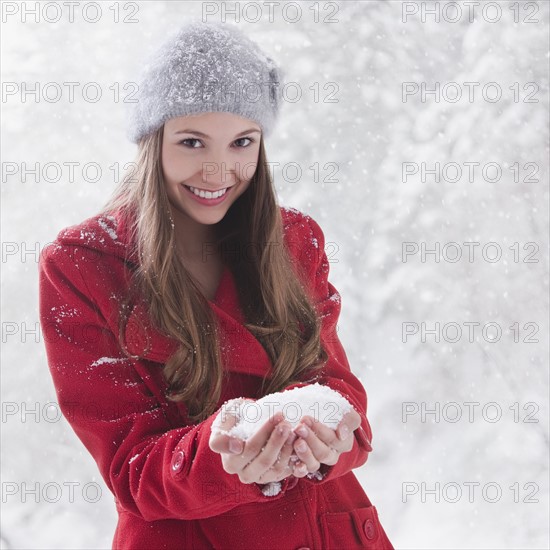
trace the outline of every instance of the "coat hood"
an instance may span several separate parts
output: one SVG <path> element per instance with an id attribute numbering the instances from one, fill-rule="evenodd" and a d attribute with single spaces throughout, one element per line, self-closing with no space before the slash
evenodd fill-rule
<path id="1" fill-rule="evenodd" d="M 120 211 L 117 211 L 111 215 L 95 215 L 86 219 L 79 223 L 65 228 L 58 233 L 57 240 L 60 244 L 78 246 L 99 251 L 131 261 L 136 259 L 131 240 L 129 218 Z"/>

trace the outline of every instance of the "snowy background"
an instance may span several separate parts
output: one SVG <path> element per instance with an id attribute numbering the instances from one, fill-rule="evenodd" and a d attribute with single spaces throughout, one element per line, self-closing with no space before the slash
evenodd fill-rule
<path id="1" fill-rule="evenodd" d="M 360 2 L 307 2 L 279 4 L 270 22 L 267 5 L 237 6 L 240 27 L 272 55 L 303 92 L 299 101 L 285 100 L 277 128 L 267 142 L 268 160 L 286 168 L 273 171 L 280 203 L 301 209 L 315 218 L 324 230 L 331 263 L 331 281 L 343 296 L 339 334 L 352 367 L 367 388 L 374 450 L 368 462 L 355 472 L 375 506 L 390 538 L 397 548 L 548 548 L 548 45 L 548 2 L 489 2 L 486 9 L 476 5 L 472 22 L 466 3 Z M 93 7 L 76 6 L 72 23 L 66 6 L 24 19 L 22 3 L 2 2 L 2 72 L 2 548 L 110 548 L 116 520 L 115 505 L 92 460 L 57 409 L 38 324 L 37 254 L 61 229 L 94 214 L 110 195 L 125 163 L 133 160 L 136 147 L 124 138 L 124 105 L 143 60 L 172 29 L 210 9 L 220 21 L 222 4 L 209 2 L 101 2 L 100 18 Z M 442 96 L 413 94 L 423 86 L 433 90 L 437 81 Z M 419 255 L 422 247 L 440 247 L 440 257 Z M 23 86 L 38 88 L 39 98 L 21 93 Z M 21 173 L 39 163 L 39 175 Z M 419 413 L 439 408 L 439 417 Z M 439 21 L 425 12 L 438 8 Z M 98 88 L 102 99 L 93 103 Z"/>

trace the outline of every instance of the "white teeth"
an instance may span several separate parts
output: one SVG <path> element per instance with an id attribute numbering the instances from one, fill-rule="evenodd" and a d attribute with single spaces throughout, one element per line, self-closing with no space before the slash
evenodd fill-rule
<path id="1" fill-rule="evenodd" d="M 226 193 L 228 188 L 212 193 L 213 192 L 199 190 L 193 187 L 189 186 L 187 187 L 196 195 L 201 197 L 202 198 L 213 199 L 218 198 L 222 196 Z"/>

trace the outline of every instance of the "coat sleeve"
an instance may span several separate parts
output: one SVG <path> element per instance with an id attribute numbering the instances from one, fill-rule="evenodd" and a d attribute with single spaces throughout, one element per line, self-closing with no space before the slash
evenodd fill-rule
<path id="1" fill-rule="evenodd" d="M 372 431 L 366 415 L 367 405 L 366 391 L 360 381 L 351 371 L 347 357 L 337 333 L 337 323 L 341 308 L 341 298 L 339 293 L 329 280 L 329 263 L 325 248 L 325 239 L 324 234 L 318 223 L 311 216 L 306 216 L 310 232 L 305 239 L 307 244 L 303 260 L 307 258 L 306 263 L 310 265 L 309 278 L 312 288 L 315 305 L 322 322 L 321 341 L 329 357 L 323 368 L 315 373 L 313 379 L 288 386 L 285 390 L 303 386 L 314 382 L 328 386 L 345 397 L 361 416 L 361 424 L 354 432 L 354 442 L 351 451 L 341 454 L 337 463 L 331 466 L 321 463 L 321 468 L 314 474 L 308 474 L 303 480 L 310 483 L 323 483 L 339 477 L 364 464 L 367 460 L 371 447 Z"/>
<path id="2" fill-rule="evenodd" d="M 193 520 L 218 515 L 242 504 L 275 500 L 283 497 L 290 483 L 295 484 L 291 477 L 281 482 L 277 494 L 264 494 L 263 485 L 242 483 L 236 474 L 225 473 L 219 454 L 213 452 L 208 445 L 212 423 L 217 413 L 200 423 L 192 425 L 170 421 L 166 411 L 167 403 L 162 403 L 145 380 L 144 369 L 135 369 L 137 359 L 128 358 L 123 354 L 106 317 L 105 308 L 98 306 L 98 291 L 105 300 L 110 294 L 108 277 L 98 277 L 98 261 L 106 262 L 104 255 L 92 257 L 89 249 L 78 246 L 63 246 L 57 241 L 43 250 L 39 264 L 39 312 L 49 368 L 55 387 L 60 408 L 78 437 L 93 457 L 107 486 L 114 495 L 119 507 L 148 521 L 167 519 Z"/>

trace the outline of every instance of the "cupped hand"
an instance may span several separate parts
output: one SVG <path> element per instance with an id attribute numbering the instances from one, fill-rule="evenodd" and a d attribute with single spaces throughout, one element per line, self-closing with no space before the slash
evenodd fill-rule
<path id="1" fill-rule="evenodd" d="M 357 411 L 353 409 L 345 414 L 335 430 L 312 417 L 307 415 L 301 418 L 300 422 L 296 427 L 294 431 L 298 437 L 294 442 L 293 447 L 298 459 L 294 464 L 293 475 L 297 477 L 303 477 L 309 473 L 317 472 L 322 464 L 331 465 L 336 464 L 341 454 L 349 451 L 353 448 L 354 437 L 353 432 L 361 425 L 361 418 Z"/>
<path id="2" fill-rule="evenodd" d="M 239 438 L 213 430 L 209 440 L 209 446 L 211 450 L 220 454 L 223 467 L 229 474 L 237 474 L 241 482 L 248 484 L 255 483 L 264 484 L 275 481 L 281 481 L 293 473 L 293 463 L 289 462 L 296 436 L 292 431 L 292 426 L 285 420 L 282 412 L 276 413 L 259 428 L 254 435 L 244 441 Z M 218 428 L 224 431 L 230 430 L 236 423 L 236 418 L 233 414 L 227 413 L 221 419 Z"/>

